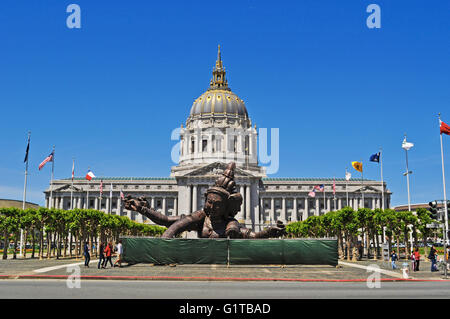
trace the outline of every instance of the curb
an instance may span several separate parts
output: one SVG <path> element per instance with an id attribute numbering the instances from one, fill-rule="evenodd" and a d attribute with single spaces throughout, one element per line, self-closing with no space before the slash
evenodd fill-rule
<path id="1" fill-rule="evenodd" d="M 250 278 L 228 277 L 187 277 L 165 276 L 80 276 L 79 279 L 90 280 L 142 280 L 146 281 L 157 280 L 188 281 L 271 281 L 294 282 L 366 282 L 368 279 L 307 279 L 285 278 Z M 0 275 L 0 280 L 15 279 L 66 279 L 64 280 L 75 277 L 72 275 Z M 381 278 L 380 282 L 450 282 L 450 279 L 421 279 L 387 278 Z"/>

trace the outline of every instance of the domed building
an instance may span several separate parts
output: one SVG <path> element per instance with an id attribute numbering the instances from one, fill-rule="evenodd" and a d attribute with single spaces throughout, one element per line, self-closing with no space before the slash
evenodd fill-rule
<path id="1" fill-rule="evenodd" d="M 46 207 L 54 207 L 62 209 L 81 208 L 99 209 L 109 213 L 128 216 L 132 219 L 146 223 L 152 223 L 146 217 L 131 211 L 124 210 L 120 192 L 134 196 L 145 196 L 153 208 L 169 216 L 191 213 L 203 207 L 206 190 L 213 185 L 218 175 L 222 173 L 227 163 L 236 161 L 235 180 L 239 191 L 243 197 L 241 209 L 236 218 L 248 227 L 258 231 L 280 220 L 285 223 L 302 220 L 314 215 L 318 215 L 347 206 L 357 209 L 361 207 L 374 208 L 389 208 L 391 192 L 386 188 L 386 183 L 370 180 L 335 178 L 267 178 L 265 167 L 258 165 L 258 130 L 251 120 L 243 100 L 229 88 L 219 46 L 216 60 L 209 86 L 193 103 L 185 123 L 181 124 L 179 145 L 180 149 L 178 165 L 171 168 L 170 177 L 96 177 L 89 182 L 84 178 L 66 179 L 54 180 L 48 189 L 44 192 L 46 197 Z M 309 195 L 313 188 L 321 184 L 324 190 L 313 197 Z M 103 186 L 103 197 L 100 193 L 101 181 Z"/>

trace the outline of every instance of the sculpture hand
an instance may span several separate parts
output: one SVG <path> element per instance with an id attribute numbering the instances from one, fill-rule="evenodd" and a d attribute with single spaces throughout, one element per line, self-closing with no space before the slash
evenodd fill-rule
<path id="1" fill-rule="evenodd" d="M 140 212 L 144 206 L 145 205 L 143 201 L 134 198 L 130 195 L 128 195 L 125 197 L 124 204 L 125 209 L 135 211 Z"/>
<path id="2" fill-rule="evenodd" d="M 284 235 L 286 235 L 286 231 L 285 226 L 282 221 L 277 221 L 277 226 L 273 226 L 269 227 L 268 231 L 269 233 L 269 237 L 280 237 Z"/>

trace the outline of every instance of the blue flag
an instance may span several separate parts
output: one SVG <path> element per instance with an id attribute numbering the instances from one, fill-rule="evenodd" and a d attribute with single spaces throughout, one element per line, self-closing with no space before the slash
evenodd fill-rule
<path id="1" fill-rule="evenodd" d="M 370 161 L 375 162 L 379 162 L 380 158 L 380 152 L 376 153 L 370 156 Z"/>

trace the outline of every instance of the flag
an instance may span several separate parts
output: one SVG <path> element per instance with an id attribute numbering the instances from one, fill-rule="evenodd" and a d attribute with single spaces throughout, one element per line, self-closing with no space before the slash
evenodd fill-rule
<path id="1" fill-rule="evenodd" d="M 351 163 L 353 168 L 358 171 L 360 172 L 364 172 L 363 171 L 362 163 L 360 162 L 355 161 Z"/>
<path id="2" fill-rule="evenodd" d="M 406 137 L 405 137 L 402 143 L 402 148 L 406 150 L 407 151 L 411 149 L 414 145 L 415 144 L 406 141 Z"/>
<path id="3" fill-rule="evenodd" d="M 379 162 L 380 160 L 380 152 L 376 153 L 370 156 L 370 161 L 375 162 Z"/>
<path id="4" fill-rule="evenodd" d="M 93 171 L 88 170 L 88 173 L 87 173 L 85 178 L 90 181 L 91 180 L 93 179 L 91 178 L 95 178 L 95 175 L 91 172 Z"/>
<path id="5" fill-rule="evenodd" d="M 444 122 L 440 120 L 440 134 L 444 133 L 445 134 L 450 135 L 450 126 L 448 125 Z"/>
<path id="6" fill-rule="evenodd" d="M 30 144 L 30 136 L 28 136 L 28 141 L 26 151 L 24 162 L 24 163 L 28 161 L 29 148 Z"/>
<path id="7" fill-rule="evenodd" d="M 346 172 L 345 177 L 345 178 L 348 182 L 351 178 L 351 173 L 350 172 Z"/>
<path id="8" fill-rule="evenodd" d="M 74 179 L 74 162 L 73 160 L 72 174 L 72 183 Z"/>
<path id="9" fill-rule="evenodd" d="M 322 192 L 324 191 L 324 185 L 322 184 L 323 185 L 318 185 L 314 186 L 314 191 L 317 191 L 315 190 Z"/>
<path id="10" fill-rule="evenodd" d="M 333 195 L 337 194 L 336 193 L 336 192 L 335 177 L 334 179 L 333 177 Z"/>
<path id="11" fill-rule="evenodd" d="M 100 195 L 104 194 L 103 193 L 103 182 L 101 179 L 100 188 Z"/>
<path id="12" fill-rule="evenodd" d="M 314 190 L 308 193 L 310 194 L 307 194 L 311 197 L 315 197 L 315 191 Z"/>
<path id="13" fill-rule="evenodd" d="M 41 162 L 39 166 L 39 170 L 40 170 L 44 167 L 47 162 L 53 161 L 54 153 L 53 151 L 49 156 L 48 156 Z"/>
<path id="14" fill-rule="evenodd" d="M 122 190 L 120 190 L 120 197 L 123 201 L 124 199 L 124 192 L 123 194 Z"/>

